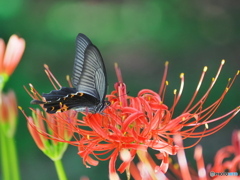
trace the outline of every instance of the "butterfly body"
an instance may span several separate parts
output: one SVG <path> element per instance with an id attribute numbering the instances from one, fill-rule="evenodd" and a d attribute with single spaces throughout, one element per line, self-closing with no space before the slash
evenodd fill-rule
<path id="1" fill-rule="evenodd" d="M 46 112 L 50 113 L 63 112 L 68 110 L 73 109 L 80 112 L 85 112 L 98 113 L 103 111 L 106 107 L 110 105 L 110 102 L 104 100 L 106 95 L 107 83 L 105 66 L 101 55 L 98 49 L 91 42 L 86 36 L 82 34 L 78 34 L 76 42 L 76 54 L 74 63 L 72 80 L 73 88 L 67 87 L 63 87 L 58 90 L 54 90 L 49 93 L 45 93 L 42 95 L 46 101 L 33 100 L 31 104 L 43 104 L 43 107 L 46 108 Z"/>

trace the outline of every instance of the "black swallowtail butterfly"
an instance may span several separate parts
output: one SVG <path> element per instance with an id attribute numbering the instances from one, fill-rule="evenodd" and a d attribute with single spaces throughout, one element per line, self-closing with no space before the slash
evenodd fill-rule
<path id="1" fill-rule="evenodd" d="M 93 45 L 89 38 L 83 34 L 79 33 L 76 39 L 76 53 L 73 70 L 72 83 L 74 88 L 67 87 L 63 87 L 58 90 L 54 90 L 49 93 L 45 93 L 42 95 L 46 100 L 46 102 L 37 100 L 32 100 L 31 103 L 34 104 L 43 104 L 43 107 L 46 108 L 46 112 L 50 113 L 63 112 L 68 110 L 73 109 L 80 112 L 85 112 L 98 113 L 103 111 L 106 107 L 110 105 L 110 102 L 104 100 L 106 95 L 107 83 L 106 71 L 104 63 L 101 55 L 97 47 Z"/>

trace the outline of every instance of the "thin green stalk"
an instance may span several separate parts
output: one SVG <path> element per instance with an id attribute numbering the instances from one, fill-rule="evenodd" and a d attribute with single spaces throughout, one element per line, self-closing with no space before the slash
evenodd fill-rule
<path id="1" fill-rule="evenodd" d="M 10 154 L 9 158 L 10 164 L 11 162 L 11 167 L 12 179 L 15 180 L 20 180 L 20 176 L 18 162 L 17 153 L 16 148 L 15 141 L 14 137 L 10 137 L 9 139 L 8 137 L 9 156 Z"/>
<path id="2" fill-rule="evenodd" d="M 7 139 L 3 131 L 1 124 L 0 125 L 0 143 L 1 159 L 1 165 L 3 177 L 4 180 L 11 180 L 10 167 L 10 163 L 8 159 L 9 155 L 8 154 L 8 148 Z"/>
<path id="3" fill-rule="evenodd" d="M 54 163 L 58 176 L 59 180 L 67 180 L 67 179 L 64 168 L 63 167 L 61 159 L 57 160 L 55 160 Z"/>

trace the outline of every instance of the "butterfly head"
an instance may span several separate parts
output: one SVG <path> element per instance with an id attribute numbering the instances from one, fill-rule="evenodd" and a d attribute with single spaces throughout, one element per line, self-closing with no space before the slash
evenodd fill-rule
<path id="1" fill-rule="evenodd" d="M 100 103 L 95 107 L 94 112 L 95 113 L 102 113 L 100 112 L 104 111 L 105 108 L 111 105 L 112 104 L 108 101 L 102 101 L 104 102 Z"/>

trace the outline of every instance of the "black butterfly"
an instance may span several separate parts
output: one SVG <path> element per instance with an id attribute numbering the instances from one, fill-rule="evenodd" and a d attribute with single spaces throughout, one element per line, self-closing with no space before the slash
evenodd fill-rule
<path id="1" fill-rule="evenodd" d="M 89 38 L 84 35 L 84 34 L 79 33 L 76 39 L 76 53 L 73 70 L 72 83 L 74 88 L 67 87 L 63 87 L 58 90 L 54 90 L 49 93 L 45 93 L 42 95 L 46 100 L 46 102 L 37 100 L 32 100 L 31 103 L 34 104 L 43 104 L 43 107 L 46 108 L 46 112 L 50 113 L 63 112 L 68 110 L 73 109 L 80 112 L 85 112 L 98 113 L 103 111 L 106 107 L 110 105 L 110 102 L 104 100 L 106 95 L 107 84 L 107 80 L 105 66 L 101 55 L 97 47 L 93 45 Z"/>

